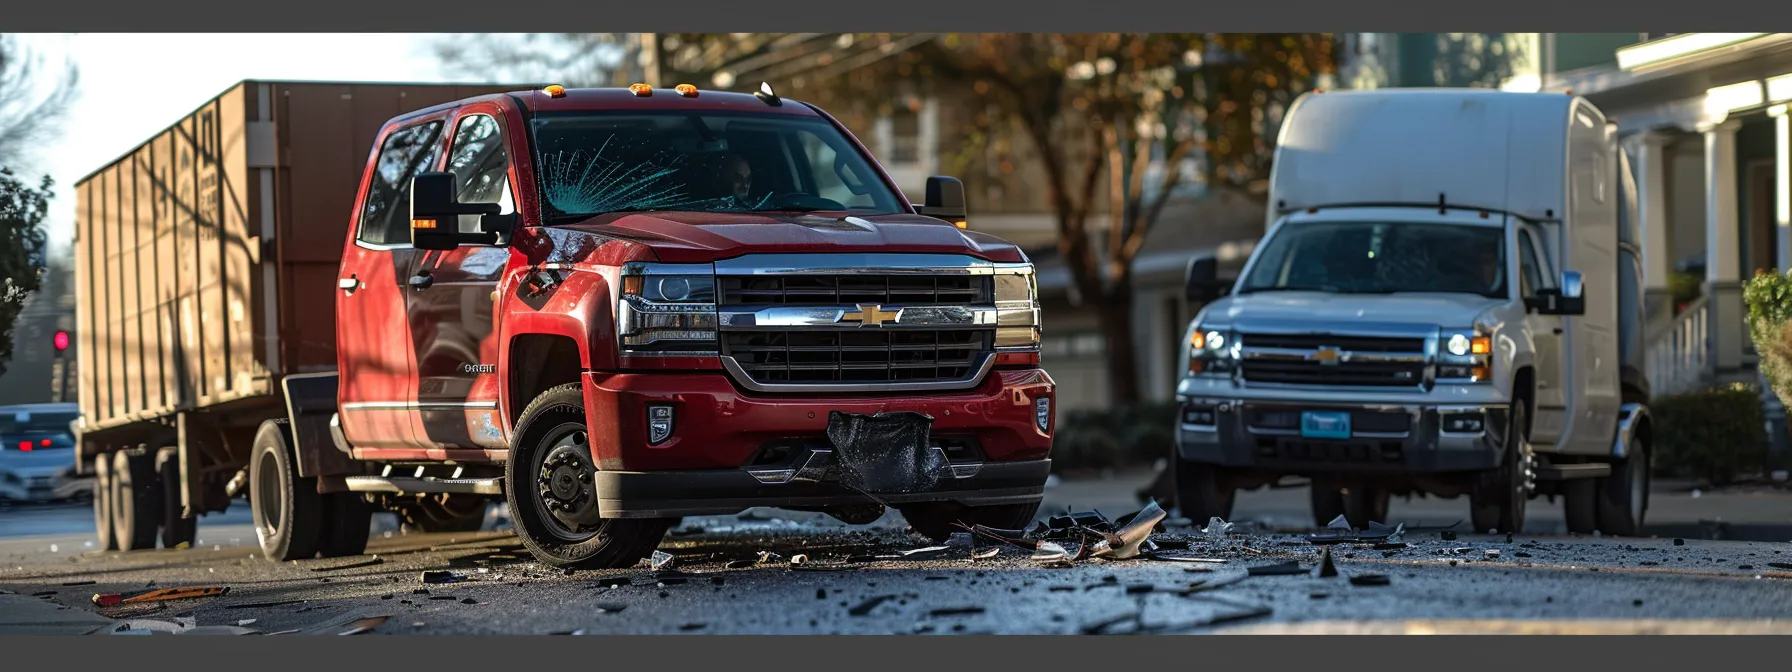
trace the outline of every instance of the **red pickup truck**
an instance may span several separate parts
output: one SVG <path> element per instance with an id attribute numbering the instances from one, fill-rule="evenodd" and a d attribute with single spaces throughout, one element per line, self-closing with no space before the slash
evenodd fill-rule
<path id="1" fill-rule="evenodd" d="M 1039 311 L 1032 265 L 1016 246 L 965 228 L 964 187 L 950 177 L 929 179 L 925 205 L 913 206 L 852 134 L 820 108 L 779 96 L 637 86 L 626 89 L 543 89 L 475 96 L 399 115 L 380 128 L 364 168 L 335 281 L 336 371 L 286 372 L 278 387 L 283 403 L 256 428 L 199 460 L 183 449 L 161 459 L 237 467 L 226 494 L 248 493 L 263 549 L 271 560 L 360 553 L 373 509 L 394 510 L 425 529 L 475 529 L 491 499 L 506 498 L 516 530 L 537 559 L 554 566 L 627 566 L 650 553 L 678 518 L 771 507 L 824 512 L 849 523 L 870 523 L 892 506 L 920 533 L 942 539 L 960 522 L 1015 528 L 1032 520 L 1049 471 L 1054 386 L 1039 360 Z M 186 482 L 175 521 L 219 508 L 203 483 Z M 154 475 L 141 449 L 112 461 L 112 472 Z M 121 519 L 136 495 L 113 486 L 105 506 Z M 82 455 L 133 449 L 95 437 Z M 197 477 L 164 468 L 163 480 Z M 95 459 L 105 489 L 107 459 Z"/>

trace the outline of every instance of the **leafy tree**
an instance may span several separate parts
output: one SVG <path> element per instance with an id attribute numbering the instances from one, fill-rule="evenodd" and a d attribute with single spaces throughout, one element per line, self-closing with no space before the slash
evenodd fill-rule
<path id="1" fill-rule="evenodd" d="M 16 177 L 6 165 L 27 162 L 38 145 L 51 138 L 76 92 L 77 76 L 72 64 L 58 81 L 45 86 L 43 60 L 28 52 L 16 36 L 0 35 L 0 374 L 4 373 L 13 351 L 12 330 L 28 296 L 39 288 L 41 276 L 46 265 L 46 233 L 43 227 L 50 197 L 51 179 L 46 175 L 37 189 Z M 40 91 L 49 88 L 47 96 Z"/>
<path id="2" fill-rule="evenodd" d="M 44 177 L 41 187 L 33 188 L 15 177 L 9 169 L 0 168 L 0 374 L 4 374 L 13 352 L 12 329 L 29 294 L 39 289 L 42 272 L 46 265 L 45 252 L 46 237 L 42 224 L 47 212 L 51 183 L 50 178 Z"/>

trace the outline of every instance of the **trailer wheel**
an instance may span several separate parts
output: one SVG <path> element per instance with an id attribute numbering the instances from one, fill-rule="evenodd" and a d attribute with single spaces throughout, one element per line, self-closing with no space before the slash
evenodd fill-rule
<path id="1" fill-rule="evenodd" d="M 1596 506 L 1600 532 L 1617 536 L 1638 536 L 1642 529 L 1647 508 L 1651 483 L 1649 444 L 1641 434 L 1630 438 L 1626 458 L 1612 464 L 1612 473 L 1601 479 Z"/>
<path id="2" fill-rule="evenodd" d="M 968 526 L 977 525 L 1006 530 L 1024 529 L 1035 520 L 1040 502 L 988 506 L 968 507 L 952 503 L 930 502 L 917 504 L 901 505 L 897 508 L 909 525 L 918 533 L 936 542 L 945 542 L 952 533 L 968 531 L 958 523 Z"/>
<path id="3" fill-rule="evenodd" d="M 191 545 L 195 541 L 198 522 L 198 517 L 185 517 L 183 513 L 182 492 L 183 485 L 177 448 L 167 447 L 158 452 L 156 461 L 160 480 L 160 489 L 163 495 L 162 517 L 160 522 L 162 547 L 169 549 L 179 548 L 183 544 Z"/>
<path id="4" fill-rule="evenodd" d="M 95 457 L 93 464 L 95 475 L 92 500 L 96 535 L 96 545 L 100 550 L 109 551 L 118 550 L 117 538 L 115 534 L 112 498 L 112 463 L 110 455 L 102 454 Z"/>
<path id="5" fill-rule="evenodd" d="M 163 503 L 151 456 L 121 451 L 113 454 L 112 487 L 114 534 L 119 551 L 154 549 Z"/>
<path id="6" fill-rule="evenodd" d="M 533 555 L 546 565 L 565 568 L 619 568 L 631 566 L 656 549 L 673 522 L 666 519 L 605 519 L 600 516 L 595 488 L 596 466 L 590 453 L 581 385 L 573 383 L 552 388 L 535 398 L 522 413 L 507 460 L 505 480 L 506 499 L 516 532 Z"/>
<path id="7" fill-rule="evenodd" d="M 336 492 L 321 495 L 327 518 L 323 521 L 320 545 L 320 551 L 324 557 L 343 557 L 363 554 L 368 543 L 373 510 L 362 494 L 355 492 Z"/>
<path id="8" fill-rule="evenodd" d="M 303 478 L 298 475 L 286 431 L 275 421 L 265 421 L 261 426 L 252 445 L 250 472 L 251 503 L 256 533 L 265 556 L 270 560 L 281 561 L 313 558 L 318 550 L 323 516 L 322 503 L 314 478 Z"/>

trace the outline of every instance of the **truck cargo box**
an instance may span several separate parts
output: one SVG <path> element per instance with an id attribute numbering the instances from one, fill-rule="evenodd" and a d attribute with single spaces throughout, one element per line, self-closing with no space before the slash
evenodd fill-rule
<path id="1" fill-rule="evenodd" d="M 147 421 L 160 421 L 179 411 L 216 410 L 238 402 L 275 402 L 280 376 L 335 369 L 334 279 L 355 195 L 376 134 L 387 120 L 400 114 L 472 96 L 532 88 L 525 85 L 452 85 L 247 81 L 237 84 L 159 134 L 77 183 L 76 238 L 81 429 L 84 435 Z"/>

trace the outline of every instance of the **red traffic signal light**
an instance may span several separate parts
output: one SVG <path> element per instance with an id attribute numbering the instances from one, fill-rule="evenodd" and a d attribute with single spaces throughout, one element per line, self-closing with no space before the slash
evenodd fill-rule
<path id="1" fill-rule="evenodd" d="M 68 332 L 64 331 L 56 331 L 53 338 L 53 343 L 55 350 L 59 352 L 64 351 L 69 347 L 70 339 Z"/>

